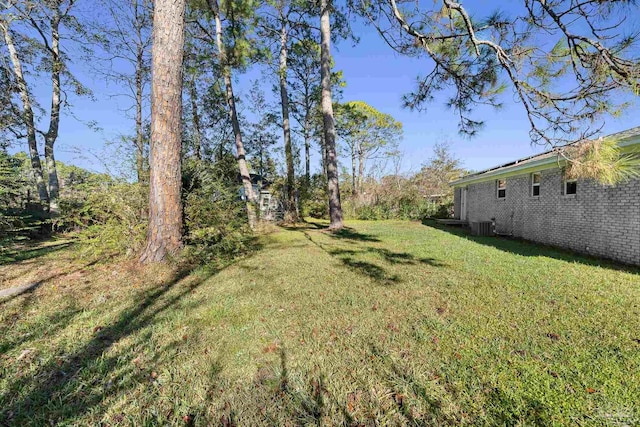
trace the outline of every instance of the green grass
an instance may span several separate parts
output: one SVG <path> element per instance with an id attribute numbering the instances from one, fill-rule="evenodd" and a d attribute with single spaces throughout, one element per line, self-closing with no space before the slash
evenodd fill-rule
<path id="1" fill-rule="evenodd" d="M 0 240 L 0 266 L 5 265 L 40 257 L 47 254 L 67 247 L 71 245 L 71 241 L 62 239 L 50 240 L 45 242 L 33 243 L 27 238 L 22 238 L 18 239 L 8 239 L 5 247 Z"/>
<path id="2" fill-rule="evenodd" d="M 255 251 L 232 264 L 179 274 L 160 267 L 142 269 L 130 263 L 94 263 L 75 259 L 72 247 L 0 267 L 14 282 L 37 265 L 50 279 L 32 293 L 0 303 L 0 425 L 237 425 L 639 425 L 640 416 L 640 271 L 522 242 L 492 238 L 472 238 L 459 231 L 427 224 L 391 222 L 349 222 L 350 228 L 335 236 L 314 225 L 285 229 L 261 237 Z"/>

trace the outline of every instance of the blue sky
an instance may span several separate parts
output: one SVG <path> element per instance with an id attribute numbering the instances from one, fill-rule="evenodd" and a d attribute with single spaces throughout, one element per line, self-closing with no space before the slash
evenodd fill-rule
<path id="1" fill-rule="evenodd" d="M 445 93 L 428 106 L 426 112 L 411 111 L 402 107 L 401 96 L 413 90 L 417 75 L 429 71 L 430 65 L 427 60 L 400 56 L 390 49 L 372 28 L 356 22 L 354 28 L 361 41 L 354 47 L 349 40 L 334 47 L 335 68 L 343 71 L 346 84 L 342 101 L 362 100 L 403 123 L 404 135 L 400 148 L 403 154 L 403 170 L 416 171 L 431 155 L 435 143 L 449 141 L 454 153 L 468 169 L 479 170 L 542 151 L 544 147 L 530 145 L 528 123 L 522 106 L 515 102 L 510 89 L 503 95 L 504 107 L 499 110 L 484 108 L 477 110 L 475 117 L 485 121 L 485 127 L 476 137 L 469 139 L 459 136 L 457 129 L 458 124 L 455 113 L 444 106 Z M 77 78 L 93 90 L 95 100 L 72 98 L 74 117 L 66 115 L 62 118 L 56 153 L 57 159 L 95 170 L 104 170 L 104 165 L 111 161 L 104 147 L 106 141 L 113 140 L 120 134 L 130 133 L 133 128 L 133 121 L 125 115 L 126 101 L 113 96 L 119 88 L 107 86 L 103 80 L 91 73 L 88 64 L 76 63 L 71 66 Z M 638 105 L 634 105 L 619 118 L 608 120 L 604 130 L 606 134 L 640 125 Z M 236 91 L 242 93 L 248 91 L 251 80 L 261 74 L 255 69 L 237 78 Z M 48 103 L 48 86 L 42 84 L 35 92 L 45 107 Z M 95 121 L 102 130 L 97 132 L 88 127 L 85 122 Z M 26 143 L 13 149 L 26 150 Z M 315 168 L 319 168 L 317 156 L 314 156 Z"/>
<path id="2" fill-rule="evenodd" d="M 355 28 L 361 36 L 360 44 L 353 47 L 344 42 L 334 54 L 336 67 L 343 70 L 347 86 L 344 91 L 344 100 L 363 100 L 380 110 L 393 116 L 404 125 L 404 139 L 401 145 L 404 156 L 404 169 L 415 170 L 431 156 L 433 145 L 440 141 L 449 141 L 453 151 L 468 169 L 479 170 L 544 151 L 545 147 L 530 145 L 528 120 L 522 105 L 516 102 L 510 87 L 502 98 L 504 105 L 500 110 L 485 107 L 477 109 L 473 116 L 485 122 L 485 127 L 478 135 L 470 139 L 459 135 L 457 116 L 443 104 L 447 94 L 443 93 L 422 112 L 408 110 L 402 107 L 401 97 L 415 88 L 416 76 L 429 72 L 431 64 L 425 59 L 410 58 L 394 53 L 372 28 L 358 23 Z M 621 117 L 608 120 L 602 134 L 609 134 L 640 125 L 640 112 L 637 103 L 625 111 Z"/>

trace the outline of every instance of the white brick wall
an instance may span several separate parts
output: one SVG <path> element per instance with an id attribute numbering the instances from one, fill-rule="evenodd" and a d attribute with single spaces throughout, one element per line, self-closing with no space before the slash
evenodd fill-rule
<path id="1" fill-rule="evenodd" d="M 580 252 L 612 259 L 626 263 L 640 265 L 640 178 L 615 186 L 605 186 L 592 181 L 579 180 L 576 195 L 562 195 L 562 173 L 560 169 L 551 169 L 541 172 L 540 197 L 531 197 L 530 174 L 507 177 L 506 199 L 497 199 L 495 181 L 468 185 L 467 202 L 468 221 L 488 221 L 495 217 L 497 232 L 542 243 L 570 249 Z M 458 202 L 456 206 L 456 218 L 460 215 Z M 454 194 L 459 198 L 459 190 Z"/>

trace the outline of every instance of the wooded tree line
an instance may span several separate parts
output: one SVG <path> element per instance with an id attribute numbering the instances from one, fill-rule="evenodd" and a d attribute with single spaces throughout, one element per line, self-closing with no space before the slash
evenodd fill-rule
<path id="1" fill-rule="evenodd" d="M 512 91 L 530 121 L 532 141 L 559 147 L 592 136 L 601 129 L 604 118 L 625 108 L 639 81 L 637 38 L 631 23 L 625 22 L 625 12 L 634 6 L 628 2 L 523 0 L 508 13 L 474 13 L 459 2 L 399 2 L 389 0 L 335 2 L 327 0 L 104 0 L 93 6 L 79 0 L 10 0 L 3 2 L 0 23 L 3 38 L 0 74 L 2 110 L 0 128 L 6 142 L 27 141 L 32 175 L 40 201 L 53 212 L 58 208 L 59 186 L 54 152 L 63 109 L 73 113 L 72 97 L 93 95 L 72 73 L 72 62 L 90 59 L 95 72 L 121 88 L 119 95 L 127 98 L 135 134 L 122 137 L 134 157 L 137 181 L 149 186 L 148 235 L 141 261 L 159 261 L 183 247 L 183 165 L 188 161 L 209 162 L 226 158 L 232 141 L 236 169 L 242 183 L 247 220 L 252 227 L 258 216 L 251 171 L 264 175 L 274 169 L 273 150 L 281 140 L 284 153 L 283 196 L 287 221 L 299 220 L 301 194 L 307 194 L 313 181 L 310 152 L 317 146 L 322 162 L 320 182 L 325 192 L 331 230 L 340 230 L 343 218 L 338 159 L 340 141 L 351 164 L 350 188 L 354 197 L 364 193 L 367 160 L 393 154 L 401 134 L 401 124 L 363 102 L 335 103 L 335 93 L 340 87 L 339 65 L 332 62 L 331 44 L 347 38 L 358 40 L 348 23 L 357 16 L 374 27 L 383 39 L 400 54 L 425 58 L 425 69 L 414 91 L 403 98 L 407 108 L 426 109 L 438 91 L 447 90 L 447 103 L 458 120 L 461 134 L 476 135 L 483 123 L 473 117 L 474 108 L 485 104 L 499 109 L 503 92 Z M 275 109 L 268 106 L 258 84 L 247 95 L 236 90 L 237 77 L 258 63 L 280 102 Z M 46 82 L 48 97 L 37 96 Z M 298 154 L 295 141 L 299 139 L 302 153 Z M 44 146 L 44 164 L 39 150 Z"/>

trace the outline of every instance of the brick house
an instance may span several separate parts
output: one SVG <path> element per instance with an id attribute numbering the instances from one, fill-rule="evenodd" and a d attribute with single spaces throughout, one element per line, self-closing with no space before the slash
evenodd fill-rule
<path id="1" fill-rule="evenodd" d="M 564 178 L 562 161 L 556 153 L 551 151 L 462 177 L 450 184 L 454 187 L 454 212 L 455 218 L 469 223 L 491 221 L 495 222 L 495 232 L 610 259 L 629 264 L 640 265 L 640 178 L 613 186 L 604 185 L 590 180 L 568 180 Z M 623 151 L 640 150 L 640 126 L 609 136 L 616 139 Z"/>

